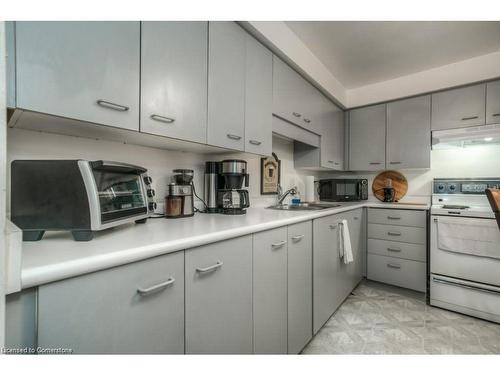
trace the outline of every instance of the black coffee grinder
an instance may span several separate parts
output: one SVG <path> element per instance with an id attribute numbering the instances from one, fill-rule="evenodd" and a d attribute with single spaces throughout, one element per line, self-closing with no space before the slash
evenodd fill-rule
<path id="1" fill-rule="evenodd" d="M 246 210 L 249 206 L 249 195 L 248 190 L 242 189 L 243 185 L 248 189 L 249 183 L 249 175 L 247 172 L 247 162 L 243 160 L 238 160 L 232 159 L 230 160 L 223 160 L 220 164 L 219 173 L 221 177 L 222 185 L 217 190 L 217 206 L 220 213 L 231 215 L 238 215 L 245 214 Z"/>
<path id="2" fill-rule="evenodd" d="M 385 181 L 385 187 L 383 188 L 384 196 L 384 202 L 394 202 L 395 198 L 395 190 L 392 185 L 392 179 L 388 178 Z"/>

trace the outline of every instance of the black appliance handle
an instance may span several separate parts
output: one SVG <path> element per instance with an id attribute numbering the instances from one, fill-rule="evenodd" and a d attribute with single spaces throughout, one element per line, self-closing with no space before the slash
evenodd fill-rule
<path id="1" fill-rule="evenodd" d="M 249 192 L 245 190 L 241 192 L 243 192 L 243 194 L 245 203 L 244 204 L 242 207 L 242 208 L 246 208 L 250 207 L 249 200 Z"/>
<path id="2" fill-rule="evenodd" d="M 139 174 L 143 174 L 147 172 L 147 169 L 142 167 L 130 164 L 118 162 L 99 160 L 95 161 L 90 161 L 90 165 L 92 169 L 97 170 L 116 172 L 124 173 Z"/>
<path id="3" fill-rule="evenodd" d="M 249 185 L 249 174 L 247 174 L 249 173 L 245 174 L 245 187 L 247 187 L 248 189 Z"/>

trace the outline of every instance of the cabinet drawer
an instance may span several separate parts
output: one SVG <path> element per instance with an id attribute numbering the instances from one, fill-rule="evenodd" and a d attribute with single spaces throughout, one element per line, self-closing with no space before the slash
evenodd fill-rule
<path id="1" fill-rule="evenodd" d="M 368 228 L 368 238 L 373 239 L 378 239 L 391 241 L 404 242 L 416 244 L 426 244 L 426 229 L 424 228 L 389 225 L 377 224 L 369 223 Z"/>
<path id="2" fill-rule="evenodd" d="M 426 212 L 424 211 L 407 210 L 391 209 L 385 209 L 369 208 L 368 221 L 370 223 L 396 225 L 417 227 L 426 228 Z"/>
<path id="3" fill-rule="evenodd" d="M 386 283 L 419 291 L 425 291 L 426 281 L 425 283 L 426 273 L 426 263 L 415 261 L 377 255 L 372 254 L 368 254 L 368 279 Z"/>
<path id="4" fill-rule="evenodd" d="M 426 249 L 425 245 L 391 241 L 382 240 L 374 239 L 368 239 L 368 253 L 399 258 L 420 261 L 425 262 L 426 258 Z"/>

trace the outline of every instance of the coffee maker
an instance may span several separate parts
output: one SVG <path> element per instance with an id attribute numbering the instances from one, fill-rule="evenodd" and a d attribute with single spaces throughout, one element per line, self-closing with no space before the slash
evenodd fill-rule
<path id="1" fill-rule="evenodd" d="M 217 178 L 214 178 L 213 173 L 209 173 L 213 176 L 207 176 L 206 181 L 210 180 L 214 182 L 213 184 L 205 185 L 206 201 L 211 202 L 210 198 L 214 191 L 216 192 L 216 198 L 217 212 L 229 215 L 238 215 L 245 214 L 246 210 L 249 206 L 249 195 L 248 190 L 242 188 L 249 186 L 249 175 L 247 172 L 247 161 L 231 159 L 232 160 L 224 160 L 217 165 Z M 206 172 L 215 172 L 213 167 L 207 168 Z M 213 185 L 217 185 L 215 190 Z"/>

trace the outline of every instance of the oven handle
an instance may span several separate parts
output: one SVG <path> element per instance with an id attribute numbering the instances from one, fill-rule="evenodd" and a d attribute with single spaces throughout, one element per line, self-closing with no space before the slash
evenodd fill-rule
<path id="1" fill-rule="evenodd" d="M 460 287 L 467 289 L 475 290 L 494 294 L 500 294 L 500 290 L 494 290 L 486 288 L 478 287 L 465 284 L 458 282 L 451 281 L 439 278 L 436 278 L 434 275 L 431 280 L 437 283 L 448 285 Z"/>
<path id="2" fill-rule="evenodd" d="M 117 172 L 123 173 L 142 174 L 147 172 L 147 169 L 142 167 L 126 163 L 117 162 L 101 160 L 91 161 L 90 165 L 93 170 L 97 170 Z"/>

